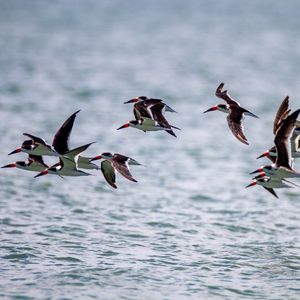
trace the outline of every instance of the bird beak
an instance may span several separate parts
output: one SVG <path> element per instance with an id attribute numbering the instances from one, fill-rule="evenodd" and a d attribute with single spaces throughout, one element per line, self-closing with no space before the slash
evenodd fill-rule
<path id="1" fill-rule="evenodd" d="M 249 174 L 251 175 L 257 173 L 262 172 L 262 168 L 260 168 L 250 173 Z"/>
<path id="2" fill-rule="evenodd" d="M 35 176 L 33 177 L 35 178 L 45 175 L 49 174 L 48 173 L 48 170 L 45 170 L 41 172 Z"/>
<path id="3" fill-rule="evenodd" d="M 90 159 L 90 163 L 92 161 L 99 160 L 103 157 L 100 155 L 96 156 L 94 158 Z"/>
<path id="4" fill-rule="evenodd" d="M 217 110 L 217 106 L 214 106 L 212 107 L 202 113 L 207 113 L 208 112 Z"/>
<path id="5" fill-rule="evenodd" d="M 256 158 L 257 159 L 264 157 L 269 156 L 269 151 L 267 151 L 265 152 Z"/>
<path id="6" fill-rule="evenodd" d="M 123 103 L 123 104 L 134 103 L 138 101 L 138 98 L 137 97 L 130 100 Z"/>
<path id="7" fill-rule="evenodd" d="M 267 173 L 263 172 L 253 178 L 251 179 L 254 180 L 265 177 L 267 175 L 265 174 Z"/>
<path id="8" fill-rule="evenodd" d="M 129 123 L 127 123 L 123 125 L 116 130 L 118 130 L 129 127 Z"/>
<path id="9" fill-rule="evenodd" d="M 21 147 L 20 147 L 16 149 L 7 155 L 10 155 L 21 152 Z"/>
<path id="10" fill-rule="evenodd" d="M 247 186 L 244 188 L 248 188 L 252 186 L 254 186 L 258 183 L 255 181 L 254 181 Z"/>
<path id="11" fill-rule="evenodd" d="M 3 168 L 11 168 L 16 167 L 16 164 L 14 163 L 13 163 L 0 167 Z"/>

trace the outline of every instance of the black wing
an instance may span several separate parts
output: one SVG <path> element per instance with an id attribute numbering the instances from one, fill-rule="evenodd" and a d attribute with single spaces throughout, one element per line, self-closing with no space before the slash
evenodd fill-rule
<path id="1" fill-rule="evenodd" d="M 224 86 L 224 83 L 221 83 L 217 88 L 215 94 L 217 97 L 223 99 L 227 104 L 231 105 L 235 105 L 239 106 L 239 103 L 232 98 L 229 94 L 227 90 L 223 91 L 222 90 Z"/>
<path id="2" fill-rule="evenodd" d="M 52 144 L 54 148 L 59 154 L 63 154 L 69 151 L 69 147 L 68 143 L 69 139 L 74 123 L 77 113 L 81 110 L 78 110 L 69 117 L 62 125 L 56 133 L 53 140 Z"/>
<path id="3" fill-rule="evenodd" d="M 264 187 L 263 185 L 264 190 L 265 189 L 277 198 L 279 198 L 275 192 L 276 191 L 272 188 Z"/>
<path id="4" fill-rule="evenodd" d="M 29 160 L 38 162 L 39 163 L 47 168 L 48 168 L 48 165 L 44 163 L 42 156 L 38 155 L 35 155 L 29 154 Z"/>
<path id="5" fill-rule="evenodd" d="M 165 104 L 161 102 L 151 106 L 150 109 L 154 120 L 157 121 L 160 126 L 166 128 L 166 130 L 164 130 L 173 136 L 176 137 L 176 136 L 170 125 L 166 119 L 163 115 L 162 110 L 164 109 L 165 105 Z"/>
<path id="6" fill-rule="evenodd" d="M 287 96 L 283 101 L 279 107 L 274 120 L 273 127 L 273 134 L 275 135 L 277 131 L 281 125 L 283 120 L 287 117 L 290 111 L 289 108 L 289 96 Z"/>
<path id="7" fill-rule="evenodd" d="M 34 143 L 42 144 L 43 145 L 48 146 L 45 140 L 41 138 L 37 137 L 27 133 L 24 133 L 22 134 L 28 137 L 33 140 Z"/>
<path id="8" fill-rule="evenodd" d="M 134 179 L 128 168 L 128 166 L 127 161 L 128 163 L 129 158 L 123 155 L 118 154 L 114 154 L 112 161 L 111 159 L 112 165 L 122 176 L 123 176 L 129 180 L 135 182 L 137 182 L 138 181 Z"/>
<path id="9" fill-rule="evenodd" d="M 117 189 L 117 187 L 115 183 L 116 181 L 115 171 L 110 161 L 106 160 L 105 160 L 101 162 L 101 170 L 105 179 L 109 185 L 110 185 L 114 188 Z"/>
<path id="10" fill-rule="evenodd" d="M 228 126 L 236 138 L 243 143 L 247 145 L 249 145 L 249 144 L 246 137 L 245 136 L 243 130 L 243 122 L 242 124 L 243 118 L 243 109 L 237 106 L 233 107 L 235 108 L 231 108 L 227 117 Z"/>
<path id="11" fill-rule="evenodd" d="M 300 112 L 300 109 L 291 114 L 284 120 L 283 121 L 275 136 L 274 142 L 275 144 L 277 153 L 276 166 L 281 167 L 279 166 L 284 167 L 290 170 L 292 170 L 290 163 L 291 161 L 291 155 L 289 147 L 289 140 L 292 133 L 295 127 L 297 118 Z"/>
<path id="12" fill-rule="evenodd" d="M 137 121 L 141 119 L 142 118 L 148 118 L 152 119 L 152 117 L 147 108 L 147 105 L 145 103 L 146 99 L 145 101 L 141 101 L 134 104 L 133 109 L 133 111 L 135 118 Z"/>

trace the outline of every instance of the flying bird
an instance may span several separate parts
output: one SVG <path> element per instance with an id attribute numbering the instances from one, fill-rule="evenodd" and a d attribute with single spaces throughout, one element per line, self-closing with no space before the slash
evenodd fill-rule
<path id="1" fill-rule="evenodd" d="M 25 140 L 20 147 L 17 148 L 13 151 L 8 154 L 9 155 L 16 154 L 14 153 L 24 152 L 28 154 L 43 156 L 59 156 L 59 153 L 56 152 L 54 148 L 50 145 L 43 139 L 27 133 L 22 134 L 30 138 L 29 140 Z"/>
<path id="2" fill-rule="evenodd" d="M 176 135 L 172 129 L 173 128 L 180 130 L 180 129 L 174 126 L 170 125 L 162 113 L 165 111 L 177 112 L 167 105 L 160 99 L 154 99 L 150 98 L 150 99 L 145 96 L 141 96 L 130 100 L 124 103 L 135 103 L 134 105 L 133 112 L 136 120 L 132 120 L 118 128 L 119 129 L 130 127 L 136 128 L 141 130 L 145 132 L 148 131 L 153 131 L 164 130 L 176 138 Z"/>
<path id="3" fill-rule="evenodd" d="M 141 165 L 137 162 L 137 161 L 131 158 L 117 153 L 114 154 L 107 152 L 101 154 L 101 157 L 97 155 L 97 159 L 101 158 L 104 159 L 101 163 L 101 170 L 105 179 L 109 185 L 116 189 L 117 188 L 116 181 L 116 171 L 122 175 L 122 176 L 131 181 L 136 182 L 137 182 L 137 180 L 133 178 L 133 177 L 129 170 L 129 164 Z"/>
<path id="4" fill-rule="evenodd" d="M 298 117 L 300 112 L 300 109 L 296 110 L 296 111 L 289 115 L 280 122 L 280 126 L 276 130 L 275 138 L 274 140 L 276 152 L 277 154 L 275 162 L 271 165 L 263 166 L 249 174 L 262 173 L 257 177 L 263 177 L 256 179 L 256 183 L 252 182 L 248 187 L 259 183 L 265 183 L 271 180 L 276 181 L 282 182 L 282 180 L 287 180 L 284 178 L 293 178 L 300 177 L 300 173 L 297 172 L 292 168 L 291 163 L 292 158 L 291 155 L 290 142 L 290 138 L 296 126 Z M 271 188 L 276 188 L 281 187 L 277 182 L 275 186 L 268 186 Z"/>
<path id="5" fill-rule="evenodd" d="M 67 152 L 62 156 L 59 159 L 59 163 L 54 164 L 54 165 L 49 168 L 45 169 L 41 172 L 34 177 L 38 177 L 49 174 L 52 174 L 62 176 L 85 176 L 92 175 L 78 169 L 78 159 L 79 155 L 89 147 L 89 146 L 94 143 L 90 143 L 76 148 Z"/>
<path id="6" fill-rule="evenodd" d="M 48 165 L 44 163 L 42 156 L 40 156 L 29 154 L 28 156 L 28 160 L 26 161 L 17 161 L 1 167 L 2 168 L 16 168 L 14 167 L 28 171 L 33 171 L 40 172 L 49 167 Z"/>
<path id="7" fill-rule="evenodd" d="M 244 134 L 243 128 L 243 124 L 244 114 L 253 117 L 258 118 L 256 115 L 247 110 L 240 106 L 240 104 L 232 98 L 229 94 L 227 90 L 223 91 L 224 83 L 221 83 L 216 90 L 215 95 L 226 102 L 226 104 L 218 104 L 203 112 L 205 113 L 218 110 L 228 114 L 227 118 L 227 122 L 230 129 L 236 138 L 241 142 L 247 145 L 249 145 L 248 141 Z"/>

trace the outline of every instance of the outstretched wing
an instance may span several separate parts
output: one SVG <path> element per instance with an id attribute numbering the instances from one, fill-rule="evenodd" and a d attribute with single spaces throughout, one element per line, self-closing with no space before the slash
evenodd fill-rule
<path id="1" fill-rule="evenodd" d="M 176 136 L 172 129 L 170 125 L 164 116 L 162 112 L 165 106 L 165 104 L 161 102 L 151 106 L 150 109 L 154 120 L 157 121 L 160 126 L 167 129 L 166 130 L 167 132 L 175 137 L 177 137 Z"/>
<path id="2" fill-rule="evenodd" d="M 116 181 L 115 171 L 110 161 L 106 160 L 105 160 L 101 162 L 101 170 L 104 177 L 108 184 L 112 186 L 113 188 L 117 189 L 117 187 L 115 183 Z"/>
<path id="3" fill-rule="evenodd" d="M 137 182 L 137 180 L 135 180 L 129 170 L 128 166 L 128 162 L 129 158 L 123 155 L 118 154 L 114 154 L 114 155 L 111 161 L 113 167 L 123 176 L 129 180 L 135 182 Z"/>
<path id="4" fill-rule="evenodd" d="M 277 156 L 276 165 L 279 167 L 284 167 L 290 170 L 292 170 L 290 163 L 291 161 L 291 152 L 289 146 L 289 140 L 293 131 L 295 127 L 297 118 L 300 112 L 300 109 L 298 109 L 287 117 L 287 118 L 282 121 L 282 125 L 280 127 L 277 131 L 274 141 L 276 148 L 277 152 Z"/>
<path id="5" fill-rule="evenodd" d="M 35 143 L 47 146 L 49 146 L 44 139 L 37 137 L 27 133 L 24 133 L 22 134 L 28 137 Z"/>
<path id="6" fill-rule="evenodd" d="M 147 105 L 145 105 L 145 101 L 142 101 L 135 103 L 133 107 L 133 111 L 135 118 L 137 121 L 141 119 L 142 118 L 148 118 L 152 119 L 152 117 L 150 113 L 147 108 Z"/>
<path id="7" fill-rule="evenodd" d="M 277 198 L 279 198 L 275 192 L 276 191 L 272 188 L 264 187 L 263 185 L 264 190 L 265 189 Z"/>
<path id="8" fill-rule="evenodd" d="M 243 110 L 240 108 L 236 106 L 235 105 L 234 109 L 231 108 L 227 117 L 228 126 L 236 138 L 243 143 L 247 145 L 249 145 L 249 144 L 246 137 L 245 136 L 243 130 L 243 122 L 242 124 L 243 118 Z"/>
<path id="9" fill-rule="evenodd" d="M 273 134 L 275 135 L 277 131 L 281 125 L 283 120 L 286 118 L 290 111 L 289 108 L 289 96 L 286 96 L 285 98 L 279 107 L 274 120 L 273 127 Z"/>
<path id="10" fill-rule="evenodd" d="M 52 144 L 54 148 L 59 154 L 63 154 L 69 151 L 69 147 L 68 143 L 69 139 L 74 123 L 77 113 L 81 110 L 78 110 L 69 117 L 62 125 L 56 133 L 53 140 Z"/>
<path id="11" fill-rule="evenodd" d="M 240 106 L 240 104 L 232 98 L 229 94 L 227 90 L 223 91 L 222 90 L 224 86 L 224 85 L 223 81 L 217 88 L 215 94 L 217 97 L 225 101 L 229 105 L 233 105 Z"/>
<path id="12" fill-rule="evenodd" d="M 33 161 L 37 162 L 47 168 L 49 167 L 48 165 L 44 163 L 43 158 L 42 156 L 38 155 L 29 154 L 28 157 L 29 155 L 29 160 L 33 162 Z"/>

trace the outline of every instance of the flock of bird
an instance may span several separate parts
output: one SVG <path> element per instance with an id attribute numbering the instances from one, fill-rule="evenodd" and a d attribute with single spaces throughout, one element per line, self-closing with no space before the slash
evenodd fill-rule
<path id="1" fill-rule="evenodd" d="M 105 152 L 100 155 L 89 157 L 82 156 L 83 152 L 94 143 L 91 143 L 69 150 L 69 138 L 72 131 L 75 119 L 79 111 L 75 111 L 62 125 L 55 134 L 51 145 L 43 139 L 27 133 L 22 133 L 28 138 L 16 149 L 8 155 L 23 152 L 28 153 L 28 160 L 11 163 L 1 168 L 11 168 L 16 167 L 25 170 L 39 172 L 35 177 L 52 174 L 62 177 L 67 176 L 84 176 L 91 175 L 81 169 L 96 170 L 101 170 L 105 179 L 109 185 L 116 189 L 116 171 L 130 181 L 137 182 L 130 172 L 129 165 L 142 165 L 134 159 L 121 154 Z M 300 156 L 300 123 L 297 119 L 300 113 L 300 109 L 293 112 L 289 108 L 289 97 L 287 96 L 279 107 L 273 124 L 274 144 L 276 144 L 257 158 L 268 157 L 273 163 L 269 165 L 265 165 L 249 174 L 258 174 L 247 187 L 257 185 L 261 186 L 278 198 L 274 189 L 281 188 L 286 188 L 298 185 L 286 179 L 300 177 L 300 174 L 293 169 L 293 159 Z M 123 104 L 134 103 L 133 112 L 135 119 L 127 122 L 117 129 L 132 127 L 144 131 L 165 131 L 176 138 L 173 129 L 181 129 L 170 124 L 164 116 L 164 111 L 177 112 L 160 99 L 149 98 L 145 96 L 140 96 L 127 101 Z M 215 95 L 226 102 L 226 104 L 218 104 L 205 111 L 204 113 L 218 110 L 228 114 L 227 119 L 228 126 L 236 138 L 244 144 L 249 145 L 243 130 L 243 120 L 246 115 L 257 118 L 257 116 L 244 108 L 230 96 L 227 90 L 222 91 L 225 83 L 221 83 L 216 90 Z M 45 156 L 57 157 L 59 161 L 50 167 L 43 161 Z M 94 162 L 102 159 L 100 166 Z"/>
<path id="2" fill-rule="evenodd" d="M 280 105 L 276 114 L 273 125 L 274 141 L 274 144 L 276 144 L 257 158 L 265 157 L 269 158 L 273 163 L 269 165 L 265 165 L 250 173 L 251 174 L 260 173 L 253 178 L 251 183 L 246 188 L 257 185 L 261 186 L 277 198 L 278 197 L 274 189 L 281 188 L 289 188 L 293 186 L 299 186 L 285 178 L 295 178 L 300 177 L 300 173 L 299 173 L 293 169 L 293 159 L 300 157 L 300 123 L 297 119 L 300 113 L 300 109 L 297 110 L 291 113 L 291 109 L 289 109 L 289 97 L 287 96 Z M 245 144 L 249 144 L 243 132 L 243 121 L 244 115 L 248 115 L 257 118 L 257 116 L 240 106 L 240 104 L 231 97 L 227 90 L 223 91 L 224 83 L 221 83 L 216 90 L 215 96 L 224 100 L 227 104 L 218 104 L 207 110 L 204 113 L 217 110 L 228 113 L 227 119 L 228 125 L 232 132 L 238 140 Z"/>
<path id="3" fill-rule="evenodd" d="M 49 174 L 57 175 L 63 178 L 65 176 L 85 176 L 92 175 L 81 169 L 94 170 L 101 170 L 105 179 L 113 188 L 117 188 L 116 181 L 116 171 L 130 181 L 137 182 L 130 172 L 129 165 L 142 165 L 134 159 L 121 154 L 105 152 L 94 157 L 88 157 L 82 156 L 82 153 L 94 143 L 89 143 L 79 147 L 70 150 L 69 145 L 69 140 L 73 127 L 76 116 L 79 112 L 79 109 L 69 117 L 61 126 L 55 134 L 53 140 L 52 145 L 48 144 L 45 139 L 26 133 L 22 134 L 29 138 L 23 142 L 21 146 L 8 154 L 10 155 L 21 152 L 28 153 L 28 161 L 17 161 L 4 166 L 1 168 L 17 168 L 29 171 L 39 172 L 34 178 Z M 163 114 L 164 110 L 174 112 L 176 111 L 167 105 L 160 99 L 154 99 L 141 96 L 130 100 L 123 104 L 134 103 L 133 110 L 135 120 L 130 121 L 117 129 L 132 127 L 145 131 L 153 131 L 164 130 L 168 133 L 176 137 L 173 128 L 180 129 L 169 124 Z M 51 166 L 49 166 L 43 161 L 46 156 L 58 157 L 58 162 Z M 102 159 L 100 167 L 94 162 Z"/>

